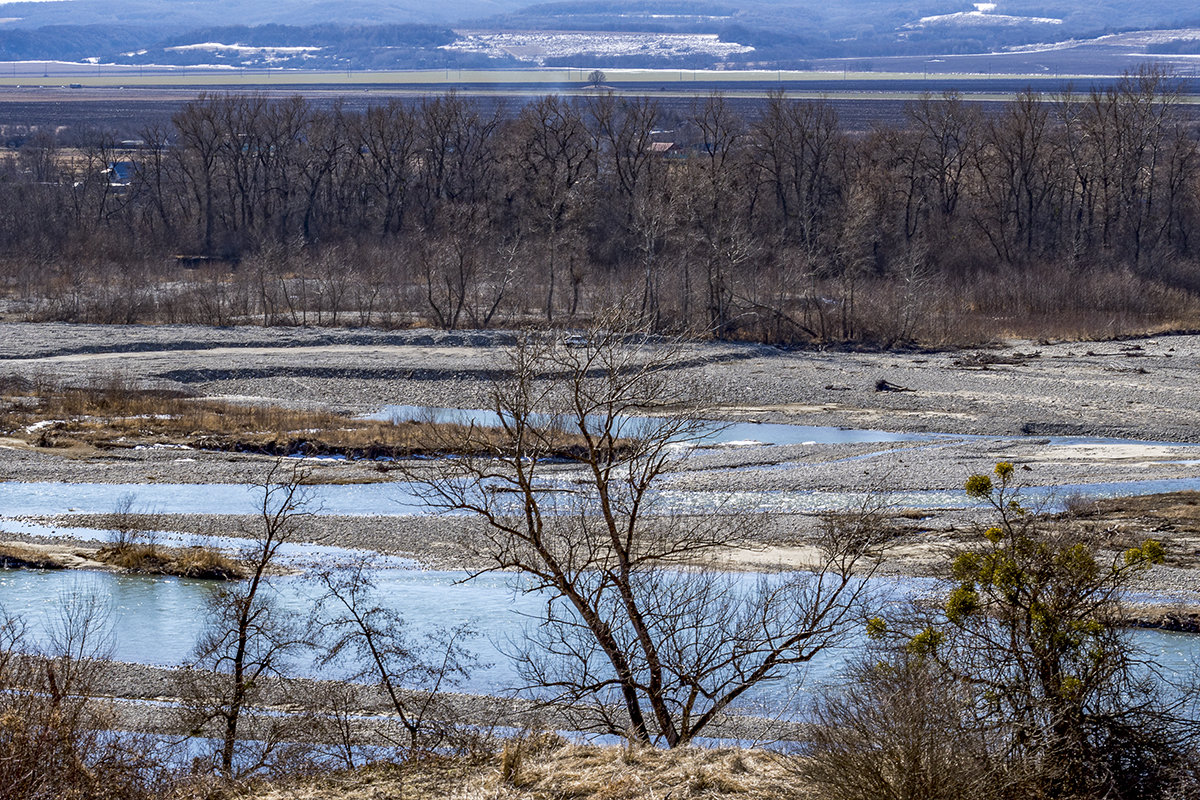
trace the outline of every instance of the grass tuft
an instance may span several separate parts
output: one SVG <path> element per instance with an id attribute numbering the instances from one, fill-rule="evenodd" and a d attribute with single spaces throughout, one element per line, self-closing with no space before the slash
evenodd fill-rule
<path id="1" fill-rule="evenodd" d="M 170 575 L 189 578 L 223 580 L 235 580 L 244 577 L 244 571 L 238 563 L 212 548 L 197 546 L 182 548 L 167 548 L 152 544 L 129 543 L 102 547 L 95 556 L 97 561 L 140 574 Z"/>
<path id="2" fill-rule="evenodd" d="M 56 570 L 65 568 L 64 564 L 43 552 L 35 548 L 23 546 L 17 543 L 7 542 L 9 543 L 0 543 L 0 569 L 19 569 Z"/>

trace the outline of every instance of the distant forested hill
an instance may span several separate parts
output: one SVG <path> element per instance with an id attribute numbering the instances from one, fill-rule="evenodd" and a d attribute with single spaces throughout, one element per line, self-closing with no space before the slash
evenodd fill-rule
<path id="1" fill-rule="evenodd" d="M 13 24 L 31 29 L 51 25 L 147 25 L 176 31 L 218 25 L 260 25 L 274 23 L 304 26 L 309 25 L 391 24 L 398 23 L 445 24 L 486 16 L 511 12 L 529 4 L 523 0 L 450 0 L 441 3 L 423 0 L 233 0 L 54 0 L 50 1 L 5 4 L 1 16 L 18 18 Z"/>
<path id="2" fill-rule="evenodd" d="M 1007 47 L 1094 37 L 1119 31 L 1200 26 L 1200 6 L 1169 0 L 1000 0 L 991 3 L 968 0 L 721 0 L 574 0 L 530 5 L 523 0 L 454 0 L 437 4 L 421 0 L 281 0 L 269 4 L 254 0 L 56 0 L 5 4 L 0 29 L 0 60 L 93 59 L 103 63 L 256 66 L 346 69 L 464 66 L 509 66 L 530 58 L 526 42 L 514 47 L 488 40 L 447 49 L 464 32 L 584 32 L 599 35 L 701 36 L 739 47 L 661 48 L 662 40 L 643 49 L 562 46 L 561 41 L 537 55 L 537 63 L 608 66 L 738 66 L 804 67 L 810 59 L 994 52 Z M 1155 43 L 1159 53 L 1194 51 L 1187 37 Z"/>

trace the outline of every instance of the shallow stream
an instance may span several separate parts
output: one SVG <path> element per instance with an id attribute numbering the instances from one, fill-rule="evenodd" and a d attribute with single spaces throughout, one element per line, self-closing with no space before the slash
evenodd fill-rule
<path id="1" fill-rule="evenodd" d="M 0 603 L 6 613 L 25 615 L 35 636 L 43 634 L 64 593 L 86 592 L 110 604 L 115 659 L 149 664 L 174 665 L 185 663 L 200 631 L 206 599 L 215 588 L 211 583 L 173 578 L 93 573 L 0 570 Z M 503 651 L 506 639 L 521 637 L 522 626 L 542 609 L 546 598 L 516 592 L 505 577 L 487 576 L 462 583 L 465 573 L 407 568 L 395 560 L 379 574 L 380 597 L 403 612 L 415 630 L 469 622 L 485 633 L 472 644 L 486 666 L 476 670 L 462 690 L 494 694 L 517 685 L 517 676 Z M 255 514 L 261 510 L 261 490 L 253 486 L 226 484 L 97 484 L 0 482 L 0 530 L 50 536 L 55 531 L 12 518 L 80 513 L 109 513 L 124 494 L 134 493 L 139 510 L 165 514 Z M 810 512 L 844 508 L 858 495 L 845 492 L 811 491 L 704 492 L 668 489 L 661 491 L 659 510 L 701 512 L 723 507 L 782 512 Z M 748 422 L 715 427 L 708 443 L 721 445 L 931 441 L 973 438 L 953 435 L 898 433 Z M 376 484 L 326 485 L 312 487 L 312 512 L 327 515 L 416 515 L 429 512 L 414 485 L 392 482 Z M 1024 490 L 1026 501 L 1036 503 L 1070 495 L 1103 496 L 1200 489 L 1200 477 L 1069 485 Z M 1159 631 L 1136 631 L 1131 634 L 1167 673 L 1191 672 L 1200 656 L 1200 637 Z M 890 497 L 896 506 L 916 508 L 964 508 L 976 504 L 961 491 L 906 491 Z M 388 407 L 379 418 L 412 418 L 496 424 L 494 413 Z M 316 589 L 300 577 L 278 579 L 278 602 L 306 614 Z M 851 649 L 825 654 L 810 665 L 806 680 L 810 686 L 834 680 Z M 287 551 L 290 559 L 331 560 L 348 551 L 304 545 Z M 1129 440 L 1086 437 L 1055 437 L 1047 444 L 1129 444 Z M 296 664 L 301 675 L 315 673 L 311 653 Z M 928 584 L 910 580 L 901 589 L 917 592 Z M 58 534 L 87 537 L 87 531 L 58 528 Z M 749 699 L 747 709 L 765 698 L 760 695 Z"/>
<path id="2" fill-rule="evenodd" d="M 117 484 L 0 482 L 0 508 L 5 516 L 44 516 L 75 513 L 93 514 L 110 513 L 123 495 L 135 494 L 138 509 L 161 514 L 255 514 L 261 510 L 261 489 L 247 484 Z M 724 508 L 783 513 L 828 511 L 847 508 L 861 495 L 857 492 L 787 490 L 723 492 L 663 489 L 658 494 L 657 512 L 696 512 Z M 412 516 L 429 512 L 415 485 L 399 482 L 373 484 L 321 485 L 312 487 L 309 511 L 318 515 L 359 516 Z M 1072 496 L 1095 497 L 1150 494 L 1186 490 L 1200 490 L 1200 477 L 1029 487 L 1021 495 L 1031 504 Z M 909 490 L 889 493 L 889 503 L 898 508 L 937 509 L 971 508 L 979 504 L 960 490 Z"/>
<path id="3" fill-rule="evenodd" d="M 0 570 L 0 590 L 4 613 L 20 615 L 27 621 L 31 635 L 42 643 L 63 600 L 73 593 L 91 597 L 107 607 L 115 660 L 162 666 L 184 665 L 203 627 L 205 605 L 217 583 L 168 577 L 58 571 Z M 379 601 L 401 611 L 415 636 L 434 627 L 467 623 L 480 633 L 469 642 L 481 663 L 458 691 L 499 695 L 520 685 L 519 678 L 507 654 L 509 642 L 523 639 L 523 629 L 544 610 L 545 595 L 515 591 L 510 576 L 487 575 L 468 580 L 465 572 L 410 569 L 382 569 L 376 574 Z M 802 692 L 835 682 L 847 659 L 860 649 L 862 640 L 857 637 L 845 646 L 819 655 L 802 673 L 750 695 L 738 708 L 748 712 L 776 697 L 790 696 L 798 685 Z M 1200 660 L 1200 636 L 1153 630 L 1137 630 L 1129 633 L 1166 675 L 1193 675 Z M 287 577 L 274 581 L 276 601 L 307 618 L 319 590 L 301 577 Z M 877 590 L 894 599 L 934 590 L 938 584 L 927 579 L 877 579 Z M 318 676 L 312 651 L 296 657 L 295 672 L 303 676 Z M 324 670 L 319 677 L 342 677 Z"/>

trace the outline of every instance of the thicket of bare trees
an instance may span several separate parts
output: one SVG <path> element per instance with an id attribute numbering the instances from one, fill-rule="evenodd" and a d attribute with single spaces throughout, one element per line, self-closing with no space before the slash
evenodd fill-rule
<path id="1" fill-rule="evenodd" d="M 1030 318 L 1091 312 L 1115 328 L 1155 317 L 1164 322 L 1194 311 L 1200 158 L 1194 130 L 1177 115 L 1178 98 L 1170 78 L 1149 69 L 1107 89 L 1048 98 L 1026 92 L 993 114 L 953 94 L 910 103 L 903 123 L 849 136 L 829 104 L 770 96 L 754 116 L 741 117 L 718 95 L 695 101 L 689 112 L 665 111 L 654 99 L 597 95 L 576 99 L 548 96 L 508 110 L 452 94 L 373 107 L 363 113 L 256 96 L 204 95 L 182 108 L 169 129 L 145 130 L 143 146 L 124 151 L 106 139 L 84 149 L 61 150 L 47 134 L 34 137 L 4 162 L 0 242 L 6 287 L 36 317 L 118 322 L 144 320 L 337 325 L 429 323 L 448 328 L 585 317 L 614 298 L 634 296 L 661 329 L 701 326 L 714 335 L 753 337 L 775 342 L 867 340 L 883 343 L 953 337 L 963 309 L 979 315 Z M 132 173 L 127 183 L 109 166 L 122 161 Z"/>

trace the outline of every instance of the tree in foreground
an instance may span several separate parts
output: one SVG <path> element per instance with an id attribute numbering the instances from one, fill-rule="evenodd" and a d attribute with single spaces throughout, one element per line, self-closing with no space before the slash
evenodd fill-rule
<path id="1" fill-rule="evenodd" d="M 955 584 L 938 609 L 898 621 L 871 620 L 867 632 L 877 643 L 872 656 L 854 668 L 849 690 L 818 705 L 819 732 L 808 772 L 837 797 L 948 797 L 1141 798 L 1194 796 L 1195 727 L 1191 692 L 1168 681 L 1122 626 L 1121 602 L 1138 576 L 1163 559 L 1162 546 L 1153 539 L 1108 556 L 1097 541 L 1052 525 L 1021 504 L 1011 463 L 999 463 L 991 475 L 972 475 L 966 483 L 967 494 L 992 506 L 996 523 L 983 532 L 983 544 L 960 551 L 950 566 Z"/>
<path id="2" fill-rule="evenodd" d="M 309 510 L 309 498 L 304 486 L 305 471 L 276 463 L 259 486 L 261 497 L 255 529 L 243 531 L 249 541 L 240 555 L 248 577 L 213 590 L 208 603 L 206 623 L 195 648 L 191 669 L 181 672 L 184 721 L 189 731 L 214 737 L 219 742 L 215 764 L 226 777 L 257 770 L 294 740 L 287 728 L 303 724 L 303 720 L 292 715 L 254 718 L 254 730 L 248 733 L 244 728 L 252 708 L 266 698 L 273 682 L 285 677 L 290 658 L 306 643 L 298 616 L 277 602 L 271 584 L 274 563 L 283 545 L 293 538 L 299 522 Z"/>
<path id="3" fill-rule="evenodd" d="M 469 426 L 447 434 L 446 452 L 475 454 L 407 468 L 434 508 L 473 514 L 485 524 L 476 545 L 485 571 L 515 571 L 522 591 L 544 593 L 544 610 L 531 621 L 526 642 L 514 644 L 526 687 L 579 728 L 626 735 L 634 742 L 687 745 L 747 694 L 783 683 L 820 652 L 840 641 L 865 598 L 882 529 L 873 513 L 829 519 L 809 571 L 750 576 L 727 573 L 716 567 L 722 551 L 752 542 L 756 518 L 709 508 L 684 514 L 661 489 L 665 478 L 712 428 L 698 416 L 702 387 L 691 386 L 674 373 L 684 356 L 681 346 L 611 325 L 576 334 L 524 335 L 508 354 L 503 377 L 492 386 L 490 401 L 503 435 Z"/>

